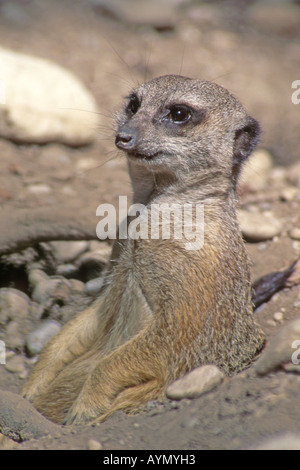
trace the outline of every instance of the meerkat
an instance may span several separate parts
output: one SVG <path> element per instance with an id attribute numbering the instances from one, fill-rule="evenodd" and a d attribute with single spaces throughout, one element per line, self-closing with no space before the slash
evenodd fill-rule
<path id="1" fill-rule="evenodd" d="M 148 212 L 154 204 L 203 204 L 205 225 L 203 245 L 200 249 L 187 250 L 184 238 L 148 238 L 116 240 L 102 290 L 94 304 L 69 322 L 45 348 L 22 392 L 41 413 L 53 421 L 66 424 L 90 422 L 103 419 L 116 410 L 134 412 L 149 400 L 162 398 L 169 383 L 202 364 L 215 364 L 226 374 L 232 374 L 246 368 L 262 348 L 265 340 L 264 334 L 253 318 L 248 260 L 236 217 L 237 194 L 236 189 L 241 167 L 256 145 L 260 132 L 259 124 L 245 110 L 238 100 L 224 88 L 214 83 L 175 75 L 167 75 L 149 81 L 131 92 L 117 118 L 115 144 L 127 157 L 133 192 L 133 202 L 143 204 Z"/>

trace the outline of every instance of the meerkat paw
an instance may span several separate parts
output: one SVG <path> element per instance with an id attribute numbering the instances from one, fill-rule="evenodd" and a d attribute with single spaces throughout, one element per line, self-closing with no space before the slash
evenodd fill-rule
<path id="1" fill-rule="evenodd" d="M 68 411 L 64 420 L 62 424 L 66 425 L 79 424 L 87 424 L 102 418 L 101 417 L 110 407 L 110 403 L 106 399 L 107 403 L 104 406 L 104 397 L 100 396 L 95 400 L 94 394 L 81 393 Z"/>

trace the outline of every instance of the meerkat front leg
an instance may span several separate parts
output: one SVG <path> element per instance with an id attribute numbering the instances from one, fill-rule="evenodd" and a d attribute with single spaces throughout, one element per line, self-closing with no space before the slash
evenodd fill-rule
<path id="1" fill-rule="evenodd" d="M 64 424 L 76 424 L 104 419 L 112 413 L 120 409 L 129 412 L 135 411 L 143 404 L 149 400 L 158 398 L 163 395 L 165 388 L 172 378 L 169 377 L 170 370 L 168 356 L 168 349 L 164 341 L 160 343 L 160 334 L 150 327 L 140 333 L 106 357 L 101 360 L 89 375 L 80 393 L 67 414 Z"/>
<path id="2" fill-rule="evenodd" d="M 23 396 L 31 400 L 45 391 L 47 387 L 61 370 L 69 363 L 82 354 L 89 348 L 94 338 L 98 323 L 98 305 L 96 304 L 81 313 L 67 324 L 58 335 L 51 340 L 43 351 L 35 367 L 22 391 Z"/>

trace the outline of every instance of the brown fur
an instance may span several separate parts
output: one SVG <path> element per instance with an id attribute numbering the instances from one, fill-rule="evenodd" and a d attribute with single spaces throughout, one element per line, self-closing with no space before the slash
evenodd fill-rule
<path id="1" fill-rule="evenodd" d="M 209 363 L 217 364 L 225 373 L 230 374 L 247 367 L 264 344 L 264 335 L 254 322 L 251 303 L 251 290 L 247 257 L 236 219 L 236 184 L 241 165 L 251 152 L 258 139 L 259 127 L 256 121 L 248 116 L 241 104 L 225 89 L 213 83 L 170 75 L 155 79 L 143 85 L 133 92 L 117 119 L 116 140 L 117 146 L 127 152 L 129 168 L 134 192 L 133 202 L 145 204 L 149 210 L 152 203 L 204 203 L 205 217 L 204 247 L 198 250 L 187 250 L 182 239 L 145 239 L 116 241 L 109 270 L 106 275 L 104 288 L 93 306 L 76 317 L 46 346 L 24 389 L 24 393 L 44 415 L 57 422 L 78 423 L 104 418 L 116 410 L 133 411 L 148 400 L 162 397 L 168 384 L 199 365 Z M 168 113 L 174 104 L 187 106 L 192 112 L 186 123 L 175 122 Z M 132 105 L 136 99 L 138 106 Z"/>

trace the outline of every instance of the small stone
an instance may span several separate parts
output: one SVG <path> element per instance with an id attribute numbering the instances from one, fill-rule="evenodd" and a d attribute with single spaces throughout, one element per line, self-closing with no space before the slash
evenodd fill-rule
<path id="1" fill-rule="evenodd" d="M 300 227 L 296 227 L 292 229 L 289 232 L 289 236 L 294 240 L 300 240 Z"/>
<path id="2" fill-rule="evenodd" d="M 58 276 L 59 275 L 67 278 L 71 278 L 77 275 L 78 275 L 78 268 L 72 264 L 70 263 L 66 264 L 64 264 L 57 266 L 56 272 Z"/>
<path id="3" fill-rule="evenodd" d="M 183 377 L 177 380 L 173 383 L 167 388 L 166 394 L 168 398 L 178 400 L 184 398 L 194 398 L 198 397 L 214 388 L 222 382 L 224 375 L 217 366 L 213 365 L 205 365 L 195 369 Z"/>
<path id="4" fill-rule="evenodd" d="M 273 316 L 274 320 L 277 322 L 282 322 L 284 320 L 284 316 L 282 312 L 275 312 Z"/>
<path id="5" fill-rule="evenodd" d="M 15 355 L 7 360 L 5 365 L 5 369 L 10 372 L 20 374 L 24 374 L 25 370 L 26 370 L 24 360 L 22 356 L 19 356 Z"/>
<path id="6" fill-rule="evenodd" d="M 280 435 L 270 437 L 266 439 L 260 444 L 252 449 L 257 450 L 300 450 L 300 434 L 298 433 L 287 432 L 287 433 Z"/>
<path id="7" fill-rule="evenodd" d="M 287 177 L 289 181 L 297 187 L 300 188 L 300 162 L 298 162 L 288 168 L 287 173 Z"/>
<path id="8" fill-rule="evenodd" d="M 297 252 L 300 252 L 300 241 L 296 240 L 294 241 L 293 241 L 292 245 L 293 249 Z"/>
<path id="9" fill-rule="evenodd" d="M 61 329 L 61 325 L 57 322 L 53 320 L 46 320 L 41 323 L 41 325 L 33 331 L 27 336 L 25 341 L 26 349 L 27 353 L 31 356 L 35 356 L 35 355 L 39 354 L 44 347 Z"/>
<path id="10" fill-rule="evenodd" d="M 104 447 L 102 445 L 99 441 L 92 439 L 90 439 L 88 442 L 88 450 L 100 450 Z"/>
<path id="11" fill-rule="evenodd" d="M 300 192 L 298 188 L 293 187 L 289 187 L 284 189 L 281 191 L 280 197 L 283 201 L 288 202 L 293 200 L 297 198 L 300 194 Z"/>
<path id="12" fill-rule="evenodd" d="M 23 347 L 24 343 L 24 339 L 23 335 L 20 331 L 20 327 L 19 322 L 13 321 L 12 321 L 8 323 L 5 334 L 5 341 L 6 347 L 13 350 L 17 350 L 21 351 Z"/>
<path id="13" fill-rule="evenodd" d="M 97 168 L 99 164 L 97 160 L 93 158 L 81 158 L 76 162 L 76 166 L 77 170 L 82 171 L 90 170 L 93 169 Z"/>
<path id="14" fill-rule="evenodd" d="M 43 271 L 39 269 L 34 268 L 29 271 L 28 276 L 29 283 L 30 283 L 32 287 L 34 287 L 38 285 L 41 282 L 49 279 L 48 275 Z"/>
<path id="15" fill-rule="evenodd" d="M 54 298 L 52 299 L 59 298 L 65 298 L 67 299 L 70 292 L 71 288 L 69 281 L 64 278 L 55 277 L 51 278 L 49 277 L 48 279 L 41 282 L 35 287 L 32 293 L 32 299 L 36 302 L 41 304 L 45 304 L 49 298 Z"/>
<path id="16" fill-rule="evenodd" d="M 101 289 L 103 285 L 104 280 L 103 277 L 97 277 L 99 278 L 95 278 L 89 281 L 85 284 L 85 290 L 87 294 L 92 295 L 97 294 Z"/>
<path id="17" fill-rule="evenodd" d="M 242 233 L 246 240 L 252 242 L 256 242 L 265 241 L 271 239 L 280 234 L 283 229 L 282 223 L 277 219 L 273 217 L 268 214 L 253 213 L 243 210 L 239 210 L 238 217 Z"/>
<path id="18" fill-rule="evenodd" d="M 0 288 L 0 326 L 5 324 L 12 320 L 16 320 L 20 322 L 28 315 L 30 307 L 30 300 L 28 296 L 24 293 L 16 289 L 12 288 Z"/>
<path id="19" fill-rule="evenodd" d="M 254 365 L 254 369 L 258 375 L 265 375 L 280 368 L 287 363 L 293 364 L 292 357 L 295 352 L 293 345 L 296 341 L 300 340 L 300 319 L 297 319 L 282 328 L 280 332 L 272 339 L 262 355 Z"/>
<path id="20" fill-rule="evenodd" d="M 79 292 L 84 292 L 85 290 L 85 285 L 82 281 L 75 279 L 70 279 L 69 282 L 72 290 Z"/>
<path id="21" fill-rule="evenodd" d="M 283 368 L 286 372 L 300 374 L 300 364 L 285 364 L 284 363 Z"/>
<path id="22" fill-rule="evenodd" d="M 239 186 L 243 190 L 249 190 L 254 192 L 263 189 L 266 185 L 271 169 L 273 165 L 273 160 L 272 156 L 268 151 L 263 149 L 258 149 L 260 150 L 255 151 L 251 157 L 246 163 L 243 168 L 241 173 Z"/>
<path id="23" fill-rule="evenodd" d="M 27 186 L 27 190 L 33 194 L 39 195 L 43 194 L 47 194 L 51 192 L 51 188 L 48 185 L 44 184 L 32 184 Z"/>
<path id="24" fill-rule="evenodd" d="M 60 241 L 56 241 L 54 242 L 50 242 L 51 247 L 54 251 L 56 257 L 61 264 L 71 263 L 83 253 L 88 249 L 88 241 L 74 241 L 70 242 Z"/>

